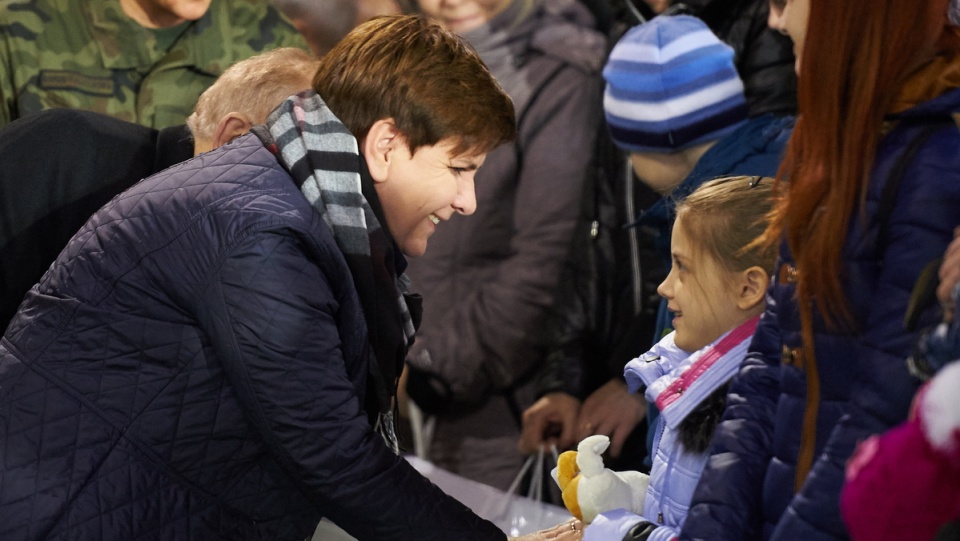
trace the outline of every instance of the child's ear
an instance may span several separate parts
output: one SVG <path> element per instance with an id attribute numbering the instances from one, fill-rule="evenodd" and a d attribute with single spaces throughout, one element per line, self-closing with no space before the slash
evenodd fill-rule
<path id="1" fill-rule="evenodd" d="M 400 146 L 405 147 L 406 143 L 402 133 L 397 127 L 393 118 L 378 120 L 371 126 L 361 144 L 361 151 L 365 159 L 372 178 L 376 182 L 383 182 L 388 179 L 394 151 Z"/>
<path id="2" fill-rule="evenodd" d="M 758 265 L 747 269 L 741 273 L 741 277 L 737 301 L 738 308 L 742 310 L 750 310 L 759 305 L 764 301 L 770 279 L 768 273 Z"/>

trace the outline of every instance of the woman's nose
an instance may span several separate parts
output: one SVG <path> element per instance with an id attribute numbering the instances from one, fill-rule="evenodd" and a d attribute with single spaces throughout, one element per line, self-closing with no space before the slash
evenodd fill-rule
<path id="1" fill-rule="evenodd" d="M 463 175 L 458 186 L 458 193 L 453 205 L 457 212 L 464 215 L 472 215 L 476 210 L 477 204 L 476 200 L 474 178 L 474 171 Z"/>

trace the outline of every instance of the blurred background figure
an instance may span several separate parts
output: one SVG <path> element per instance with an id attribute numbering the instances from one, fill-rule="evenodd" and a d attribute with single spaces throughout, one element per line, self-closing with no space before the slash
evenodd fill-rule
<path id="1" fill-rule="evenodd" d="M 733 48 L 737 70 L 745 85 L 751 116 L 767 113 L 782 115 L 796 113 L 796 76 L 793 70 L 794 57 L 790 40 L 767 26 L 771 10 L 781 10 L 786 0 L 582 0 L 602 21 L 600 27 L 614 40 L 619 39 L 626 30 L 660 15 L 690 14 L 699 18 L 722 40 Z"/>
<path id="2" fill-rule="evenodd" d="M 306 39 L 312 51 L 318 56 L 324 55 L 344 36 L 356 26 L 376 16 L 400 13 L 401 9 L 398 0 L 271 0 L 274 5 L 283 12 Z"/>
<path id="3" fill-rule="evenodd" d="M 71 108 L 89 110 L 157 129 L 183 123 L 202 92 L 232 63 L 283 45 L 307 49 L 306 41 L 276 8 L 260 0 L 0 0 L 0 127 L 16 119 L 49 108 Z"/>
<path id="4" fill-rule="evenodd" d="M 790 39 L 768 26 L 768 17 L 772 4 L 783 4 L 782 0 L 699 0 L 684 0 L 680 2 L 673 1 L 675 13 L 687 13 L 702 19 L 718 37 L 733 48 L 736 67 L 743 81 L 751 116 L 769 113 L 777 115 L 787 115 L 796 113 L 796 75 L 794 71 L 793 45 Z"/>
<path id="5" fill-rule="evenodd" d="M 503 489 L 508 488 L 524 461 L 517 449 L 522 411 L 533 402 L 532 376 L 542 362 L 547 339 L 546 322 L 568 253 L 585 186 L 592 173 L 600 115 L 602 86 L 599 73 L 606 47 L 605 37 L 595 29 L 589 10 L 575 0 L 421 0 L 417 8 L 442 26 L 463 36 L 477 51 L 515 103 L 519 134 L 515 143 L 492 151 L 476 178 L 477 213 L 468 220 L 456 215 L 439 223 L 428 255 L 411 262 L 409 269 L 413 290 L 424 294 L 424 318 L 408 357 L 407 391 L 415 403 L 432 418 L 427 457 L 440 466 L 471 479 Z"/>
<path id="6" fill-rule="evenodd" d="M 317 69 L 317 60 L 304 49 L 290 47 L 275 49 L 241 61 L 228 68 L 216 82 L 202 94 L 187 123 L 158 130 L 89 111 L 70 109 L 50 109 L 17 120 L 0 130 L 0 302 L 0 329 L 4 329 L 26 293 L 40 278 L 73 235 L 95 211 L 115 196 L 141 179 L 200 153 L 217 147 L 248 131 L 252 125 L 263 123 L 271 111 L 288 96 L 310 87 L 312 75 Z"/>

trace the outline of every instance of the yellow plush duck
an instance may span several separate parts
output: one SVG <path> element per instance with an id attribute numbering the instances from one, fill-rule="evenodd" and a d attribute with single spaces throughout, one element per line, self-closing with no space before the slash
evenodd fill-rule
<path id="1" fill-rule="evenodd" d="M 594 435 L 586 438 L 580 442 L 576 451 L 566 451 L 559 456 L 557 466 L 551 472 L 554 479 L 560 487 L 563 501 L 567 509 L 576 517 L 586 524 L 590 524 L 599 513 L 622 508 L 627 509 L 638 515 L 642 514 L 644 501 L 649 481 L 648 475 L 635 471 L 616 472 L 604 467 L 602 454 L 610 445 L 609 437 L 602 435 Z"/>

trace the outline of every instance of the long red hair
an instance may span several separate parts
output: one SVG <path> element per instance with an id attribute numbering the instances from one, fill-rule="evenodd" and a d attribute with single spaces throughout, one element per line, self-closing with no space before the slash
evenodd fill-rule
<path id="1" fill-rule="evenodd" d="M 761 241 L 773 243 L 785 237 L 797 264 L 798 277 L 797 292 L 805 345 L 812 346 L 812 308 L 815 303 L 829 326 L 853 323 L 841 282 L 841 251 L 853 213 L 863 199 L 870 175 L 883 123 L 908 75 L 934 55 L 935 45 L 945 27 L 949 0 L 810 0 L 810 13 L 798 82 L 799 117 L 778 175 L 781 196 L 772 214 L 772 220 Z"/>

